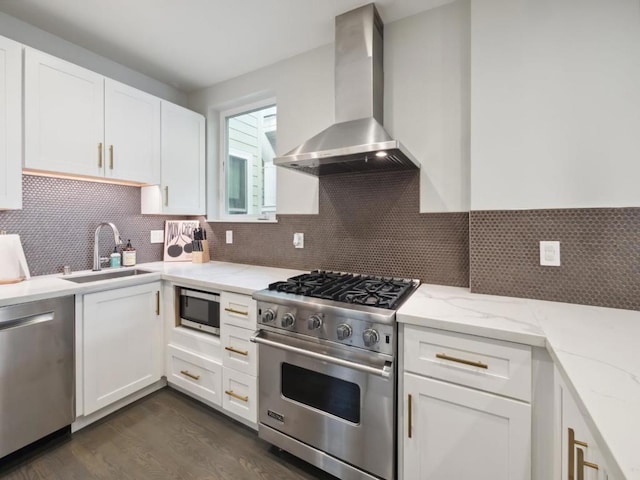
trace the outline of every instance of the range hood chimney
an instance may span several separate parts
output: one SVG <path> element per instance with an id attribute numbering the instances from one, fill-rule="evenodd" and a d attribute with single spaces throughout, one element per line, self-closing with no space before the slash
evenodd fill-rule
<path id="1" fill-rule="evenodd" d="M 317 176 L 343 173 L 416 169 L 421 166 L 399 141 L 393 139 L 382 126 L 383 114 L 383 25 L 375 5 L 371 3 L 337 16 L 335 22 L 335 124 L 326 129 L 283 156 L 274 158 L 274 164 Z"/>

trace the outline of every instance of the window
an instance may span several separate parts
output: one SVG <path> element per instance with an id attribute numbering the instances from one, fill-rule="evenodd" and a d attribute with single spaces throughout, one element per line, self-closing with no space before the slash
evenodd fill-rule
<path id="1" fill-rule="evenodd" d="M 242 215 L 246 217 L 267 218 L 276 212 L 276 176 L 273 161 L 276 149 L 276 105 L 270 104 L 266 106 L 223 114 L 224 139 L 225 137 L 222 167 L 222 177 L 224 181 L 224 216 L 237 216 Z"/>

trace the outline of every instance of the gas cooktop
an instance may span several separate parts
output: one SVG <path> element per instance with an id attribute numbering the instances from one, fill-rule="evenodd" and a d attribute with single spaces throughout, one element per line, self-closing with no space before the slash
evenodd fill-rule
<path id="1" fill-rule="evenodd" d="M 416 280 L 394 278 L 390 277 L 363 275 L 316 270 L 309 273 L 292 277 L 284 281 L 276 282 L 269 285 L 268 290 L 329 300 L 357 305 L 361 305 L 394 310 L 416 289 L 420 282 Z"/>

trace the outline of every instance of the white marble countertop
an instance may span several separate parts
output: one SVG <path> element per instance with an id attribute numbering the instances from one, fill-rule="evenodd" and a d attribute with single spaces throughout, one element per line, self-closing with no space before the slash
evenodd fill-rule
<path id="1" fill-rule="evenodd" d="M 280 281 L 304 272 L 294 270 L 220 262 L 212 262 L 205 264 L 194 264 L 187 262 L 155 262 L 151 263 L 139 264 L 134 268 L 155 272 L 150 274 L 95 281 L 88 283 L 76 283 L 66 280 L 62 274 L 39 276 L 14 284 L 0 285 L 0 307 L 8 305 L 67 295 L 82 294 L 145 283 L 164 279 L 188 286 L 229 291 L 238 293 L 251 294 L 256 291 L 267 287 L 269 283 Z M 97 272 L 84 271 L 73 273 L 70 277 L 92 274 Z M 104 273 L 112 270 L 103 268 Z"/>
<path id="2" fill-rule="evenodd" d="M 597 441 L 601 444 L 609 461 L 615 462 L 612 468 L 619 467 L 621 475 L 628 480 L 640 480 L 640 456 L 637 449 L 640 441 L 640 312 L 634 311 L 525 299 L 475 294 L 464 288 L 429 285 L 422 285 L 399 310 L 397 317 L 399 322 L 500 339 L 546 348 L 568 383 L 573 387 Z"/>

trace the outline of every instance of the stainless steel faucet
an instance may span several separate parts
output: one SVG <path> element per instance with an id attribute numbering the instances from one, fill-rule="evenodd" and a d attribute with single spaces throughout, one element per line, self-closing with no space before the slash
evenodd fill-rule
<path id="1" fill-rule="evenodd" d="M 109 257 L 100 257 L 99 242 L 99 237 L 102 226 L 109 226 L 113 231 L 115 244 L 116 246 L 124 244 L 123 243 L 117 228 L 113 223 L 107 222 L 103 222 L 98 225 L 95 232 L 94 243 L 94 252 L 93 271 L 101 271 L 101 264 L 109 260 Z"/>

